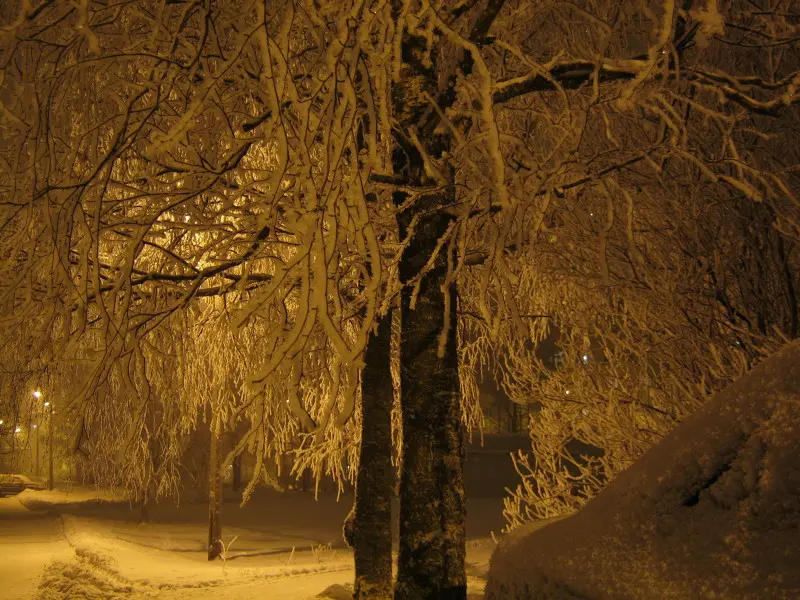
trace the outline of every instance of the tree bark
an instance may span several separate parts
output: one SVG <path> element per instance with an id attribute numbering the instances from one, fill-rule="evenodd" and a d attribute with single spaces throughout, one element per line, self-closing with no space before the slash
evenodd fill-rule
<path id="1" fill-rule="evenodd" d="M 395 600 L 466 599 L 465 548 L 465 530 L 466 510 L 463 475 L 465 449 L 460 397 L 456 340 L 456 290 L 454 284 L 442 291 L 447 269 L 447 252 L 443 252 L 432 269 L 422 279 L 415 309 L 411 310 L 412 289 L 405 289 L 402 295 L 401 375 L 403 426 L 403 455 L 400 488 L 400 538 L 397 581 L 395 591 Z M 434 213 L 421 220 L 400 264 L 401 277 L 405 280 L 419 271 L 419 262 L 429 257 L 438 239 L 447 229 L 448 217 Z M 446 334 L 443 357 L 438 355 L 439 335 Z M 445 302 L 451 305 L 446 315 Z M 401 222 L 401 236 L 406 234 Z"/>
<path id="2" fill-rule="evenodd" d="M 221 554 L 222 550 L 220 512 L 221 514 L 221 480 L 219 470 L 219 461 L 218 454 L 219 436 L 215 425 L 212 424 L 210 434 L 209 480 L 209 523 L 208 546 L 208 560 L 211 561 Z"/>
<path id="3" fill-rule="evenodd" d="M 397 218 L 401 240 L 413 232 L 399 262 L 399 276 L 405 286 L 401 294 L 401 399 L 403 438 L 400 489 L 400 536 L 395 600 L 462 600 L 466 598 L 465 545 L 466 504 L 463 475 L 465 451 L 456 338 L 456 285 L 448 280 L 448 267 L 456 264 L 451 242 L 440 243 L 449 231 L 454 217 L 441 209 L 455 203 L 455 172 L 444 160 L 452 143 L 448 134 L 426 129 L 425 123 L 431 113 L 429 97 L 439 97 L 439 78 L 446 76 L 437 70 L 438 52 L 431 53 L 429 64 L 425 60 L 428 39 L 404 31 L 402 41 L 402 62 L 399 79 L 393 81 L 392 106 L 397 123 L 394 128 L 395 146 L 392 159 L 394 175 L 409 188 L 438 190 L 421 193 L 409 207 L 399 212 Z M 420 152 L 406 133 L 417 130 L 426 155 L 443 165 L 435 176 L 429 172 Z M 394 205 L 403 207 L 408 197 L 408 191 L 395 191 Z M 402 11 L 399 2 L 392 3 L 395 17 Z"/>
<path id="4" fill-rule="evenodd" d="M 371 335 L 365 355 L 365 366 L 362 373 L 362 431 L 352 527 L 348 541 L 353 546 L 355 563 L 355 579 L 354 600 L 389 600 L 392 596 L 392 533 L 391 526 L 392 466 L 391 410 L 393 393 L 390 371 L 391 317 L 391 312 L 378 321 L 376 334 Z"/>
<path id="5" fill-rule="evenodd" d="M 393 177 L 407 189 L 423 192 L 397 216 L 400 238 L 405 240 L 414 229 L 399 263 L 400 280 L 406 284 L 401 294 L 401 396 L 403 439 L 400 490 L 400 537 L 395 600 L 466 599 L 465 545 L 466 503 L 464 488 L 465 432 L 462 416 L 456 335 L 457 293 L 455 282 L 448 280 L 448 274 L 455 262 L 453 243 L 445 241 L 455 217 L 442 210 L 456 202 L 455 171 L 448 160 L 453 142 L 449 128 L 439 129 L 440 114 L 448 110 L 456 99 L 457 70 L 468 76 L 474 65 L 472 55 L 458 48 L 445 68 L 440 38 L 431 45 L 431 39 L 402 27 L 400 72 L 392 87 L 393 134 L 395 143 L 392 159 Z M 504 0 L 480 1 L 468 38 L 475 44 L 482 44 L 503 5 Z M 406 6 L 399 0 L 392 0 L 392 15 L 399 27 Z M 404 206 L 409 192 L 397 190 L 394 195 L 395 206 Z M 440 111 L 430 106 L 432 97 Z M 458 128 L 470 126 L 465 120 Z"/>

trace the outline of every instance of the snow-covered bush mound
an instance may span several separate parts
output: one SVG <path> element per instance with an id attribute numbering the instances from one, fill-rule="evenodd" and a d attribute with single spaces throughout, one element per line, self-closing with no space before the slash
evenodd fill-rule
<path id="1" fill-rule="evenodd" d="M 660 599 L 800 599 L 800 344 L 792 343 L 713 398 L 616 479 L 577 514 L 537 530 L 537 523 L 521 527 L 502 541 L 491 559 L 486 599 Z"/>

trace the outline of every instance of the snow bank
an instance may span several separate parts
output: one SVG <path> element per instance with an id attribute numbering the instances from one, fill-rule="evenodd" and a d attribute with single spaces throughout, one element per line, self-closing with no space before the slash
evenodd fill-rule
<path id="1" fill-rule="evenodd" d="M 503 540 L 492 557 L 485 599 L 679 599 L 724 598 L 728 600 L 800 598 L 800 373 L 800 344 L 794 342 L 721 392 L 617 478 L 577 514 L 543 528 L 535 523 L 517 530 Z"/>
<path id="2" fill-rule="evenodd" d="M 86 487 L 76 487 L 72 489 L 38 490 L 26 489 L 16 496 L 20 503 L 30 510 L 45 510 L 68 507 L 74 505 L 85 505 L 94 504 L 98 505 L 116 503 L 126 503 L 123 494 Z"/>
<path id="3" fill-rule="evenodd" d="M 79 598 L 87 600 L 106 600 L 112 598 L 119 598 L 132 595 L 134 591 L 133 587 L 124 583 L 116 582 L 100 570 L 91 566 L 91 561 L 74 560 L 72 561 L 55 561 L 47 566 L 44 571 L 39 586 L 37 600 L 62 600 L 66 598 Z"/>

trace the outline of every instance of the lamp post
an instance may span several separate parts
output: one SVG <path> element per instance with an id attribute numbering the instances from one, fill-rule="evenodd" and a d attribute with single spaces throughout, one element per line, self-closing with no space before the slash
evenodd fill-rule
<path id="1" fill-rule="evenodd" d="M 49 407 L 49 420 L 48 434 L 49 458 L 48 489 L 52 491 L 54 487 L 53 450 L 53 405 L 49 402 L 45 402 L 45 407 Z"/>
<path id="2" fill-rule="evenodd" d="M 35 457 L 34 474 L 38 477 L 40 473 L 40 445 L 39 428 L 37 424 L 33 424 L 32 427 L 36 431 L 35 440 L 35 446 L 36 444 L 35 453 Z"/>
<path id="3" fill-rule="evenodd" d="M 49 490 L 53 490 L 54 485 L 53 456 L 53 405 L 48 401 L 44 401 L 44 407 L 49 409 L 48 428 L 48 449 L 49 459 L 48 488 Z M 42 394 L 37 389 L 33 394 L 37 400 L 41 398 Z"/>
<path id="4" fill-rule="evenodd" d="M 34 474 L 38 477 L 40 473 L 40 445 L 39 428 L 37 425 L 33 425 L 36 431 L 35 442 L 36 446 L 35 455 L 35 463 Z M 41 397 L 41 392 L 37 390 L 33 392 L 33 397 L 38 401 Z M 38 407 L 35 413 L 38 414 Z"/>

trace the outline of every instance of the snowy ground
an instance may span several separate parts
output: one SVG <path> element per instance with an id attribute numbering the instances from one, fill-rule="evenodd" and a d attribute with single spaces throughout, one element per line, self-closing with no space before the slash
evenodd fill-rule
<path id="1" fill-rule="evenodd" d="M 16 497 L 0 499 L 0 597 L 11 600 L 22 599 L 56 600 L 78 598 L 93 600 L 121 598 L 206 599 L 234 599 L 265 598 L 291 600 L 319 597 L 345 598 L 353 579 L 353 556 L 341 540 L 341 525 L 352 504 L 352 496 L 322 496 L 316 502 L 311 494 L 292 492 L 284 494 L 263 490 L 243 509 L 232 501 L 223 507 L 223 540 L 229 543 L 227 561 L 206 561 L 207 511 L 206 505 L 158 506 L 152 512 L 152 523 L 138 524 L 138 512 L 123 501 L 107 496 L 102 500 L 90 489 L 39 491 L 27 491 Z M 469 501 L 467 570 L 470 598 L 482 598 L 489 558 L 495 544 L 489 535 L 503 527 L 501 499 L 477 499 Z"/>

